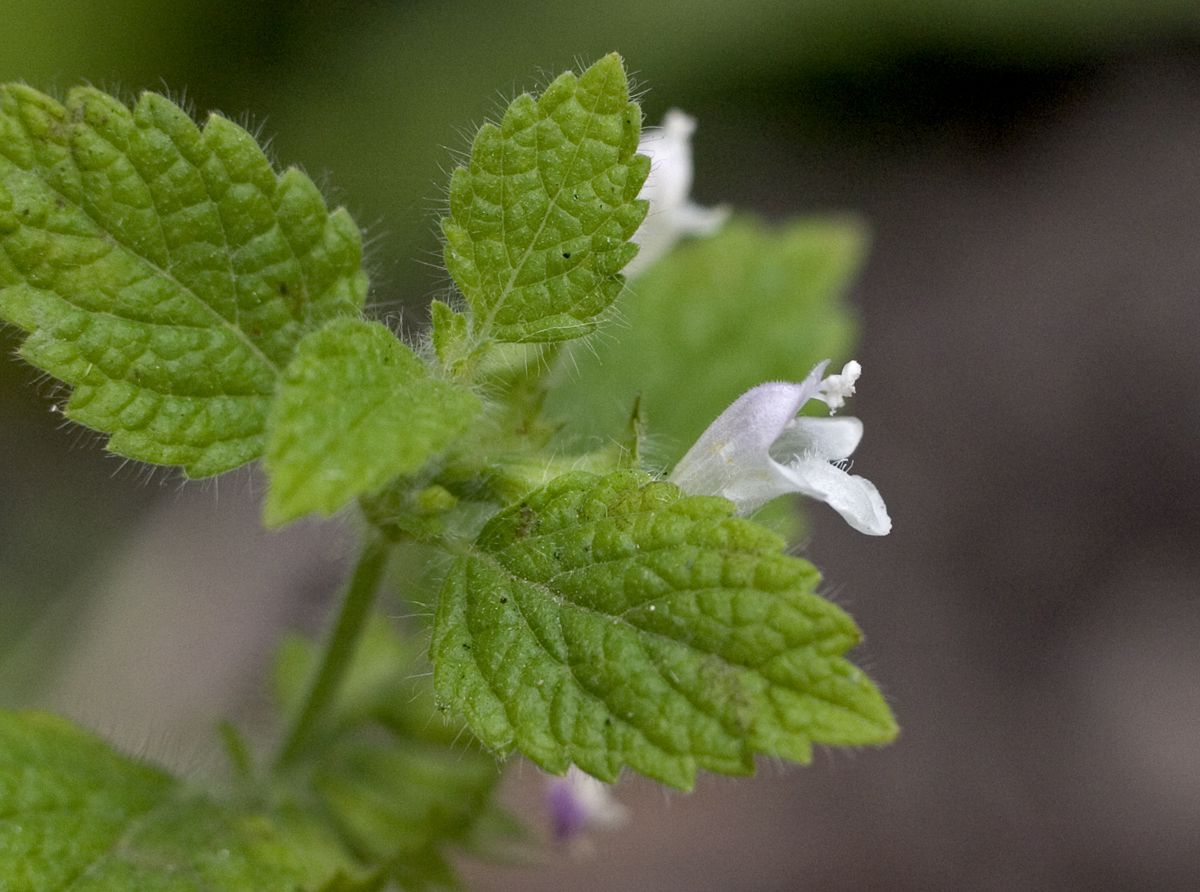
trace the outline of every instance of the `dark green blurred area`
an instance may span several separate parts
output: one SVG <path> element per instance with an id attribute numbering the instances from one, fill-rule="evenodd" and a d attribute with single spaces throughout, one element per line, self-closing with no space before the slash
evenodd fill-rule
<path id="1" fill-rule="evenodd" d="M 835 0 L 651 3 L 628 0 L 591 4 L 552 2 L 333 2 L 329 3 L 114 0 L 103 3 L 7 0 L 0 80 L 23 80 L 40 89 L 64 88 L 81 81 L 131 94 L 150 88 L 188 99 L 199 113 L 214 109 L 261 130 L 281 164 L 301 164 L 374 235 L 375 298 L 381 305 L 420 304 L 428 292 L 445 286 L 444 276 L 419 264 L 437 259 L 434 220 L 443 197 L 444 172 L 467 145 L 470 130 L 516 92 L 539 86 L 538 70 L 547 76 L 615 49 L 623 54 L 644 93 L 647 120 L 656 121 L 671 104 L 686 107 L 702 120 L 701 195 L 719 190 L 721 153 L 711 150 L 738 130 L 753 130 L 761 119 L 828 118 L 827 126 L 934 119 L 948 112 L 990 114 L 1020 77 L 1080 67 L 1156 38 L 1184 39 L 1200 33 L 1200 7 L 1189 0 L 926 0 Z M 979 72 L 991 72 L 999 94 L 983 96 L 975 92 Z"/>
<path id="2" fill-rule="evenodd" d="M 637 790 L 638 830 L 614 834 L 602 871 L 571 863 L 496 880 L 476 868 L 480 888 L 683 888 L 768 890 L 835 889 L 1190 888 L 1200 863 L 1175 841 L 1200 822 L 1195 701 L 1161 695 L 1169 710 L 1139 712 L 1173 681 L 1195 682 L 1174 656 L 1195 622 L 1195 601 L 1166 600 L 1195 581 L 1197 486 L 1160 472 L 1194 465 L 1195 386 L 1180 388 L 1193 353 L 1200 266 L 1194 262 L 1200 150 L 1192 123 L 1200 109 L 1200 5 L 1194 0 L 699 0 L 695 2 L 263 2 L 6 0 L 1 9 L 0 77 L 58 93 L 83 80 L 128 96 L 149 88 L 231 116 L 266 136 L 279 165 L 299 164 L 368 231 L 373 308 L 410 332 L 425 325 L 425 301 L 448 290 L 436 230 L 446 179 L 478 124 L 515 94 L 615 48 L 641 85 L 649 123 L 676 105 L 696 116 L 696 200 L 777 218 L 834 211 L 861 214 L 877 233 L 858 301 L 865 343 L 860 414 L 868 421 L 860 472 L 880 484 L 897 524 L 886 542 L 865 544 L 815 511 L 817 558 L 868 635 L 871 672 L 889 689 L 906 732 L 894 749 L 743 784 L 711 785 L 669 811 L 656 790 Z M 110 598 L 107 555 L 138 554 L 130 530 L 185 503 L 210 502 L 213 528 L 261 495 L 247 473 L 205 490 L 106 456 L 99 437 L 66 427 L 49 410 L 53 387 L 16 361 L 0 361 L 0 695 L 6 703 L 39 703 L 59 660 L 87 630 L 89 602 Z M 293 618 L 311 622 L 336 574 L 326 570 L 283 580 L 315 603 L 279 613 L 264 640 Z M 146 576 L 164 587 L 162 603 L 137 615 L 146 629 L 173 622 L 166 569 L 142 555 Z M 210 536 L 200 522 L 162 534 L 169 547 L 201 552 Z M 1138 738 L 1129 728 L 1155 729 L 1176 715 L 1187 737 Z M 758 847 L 729 855 L 704 841 L 737 832 Z M 4 329 L 0 348 L 11 354 L 19 340 Z M 1108 706 L 1121 683 L 1127 705 Z"/>

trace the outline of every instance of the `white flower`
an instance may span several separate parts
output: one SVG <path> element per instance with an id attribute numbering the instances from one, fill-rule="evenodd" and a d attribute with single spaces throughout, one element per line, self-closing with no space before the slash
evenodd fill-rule
<path id="1" fill-rule="evenodd" d="M 852 395 L 862 367 L 856 362 L 847 363 L 841 373 L 822 378 L 827 362 L 822 362 L 800 383 L 769 383 L 757 386 L 738 398 L 713 422 L 677 465 L 668 479 L 689 494 L 720 495 L 734 502 L 740 514 L 748 514 L 779 495 L 795 491 L 828 503 L 855 529 L 870 535 L 886 535 L 892 525 L 882 498 L 870 480 L 848 474 L 842 466 L 861 440 L 863 428 L 857 417 L 826 418 L 797 417 L 797 412 L 811 399 L 821 400 L 829 407 L 831 416 Z"/>
<path id="2" fill-rule="evenodd" d="M 601 782 L 572 765 L 565 776 L 550 778 L 547 785 L 546 798 L 553 837 L 560 842 L 568 842 L 590 829 L 617 826 L 627 819 L 627 810 L 610 794 L 610 785 Z"/>
<path id="3" fill-rule="evenodd" d="M 665 254 L 683 237 L 689 235 L 709 235 L 715 233 L 729 216 L 726 208 L 703 208 L 689 201 L 693 175 L 692 153 L 690 139 L 696 127 L 695 119 L 676 109 L 671 109 L 665 116 L 661 126 L 644 129 L 638 148 L 638 152 L 652 158 L 650 171 L 639 197 L 650 202 L 647 216 L 632 239 L 639 247 L 639 254 L 624 269 L 626 276 L 632 277 L 643 271 Z"/>

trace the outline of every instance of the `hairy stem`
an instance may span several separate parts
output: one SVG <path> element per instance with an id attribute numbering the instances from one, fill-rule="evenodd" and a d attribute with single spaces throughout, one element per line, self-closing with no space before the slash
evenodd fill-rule
<path id="1" fill-rule="evenodd" d="M 368 536 L 343 596 L 334 625 L 323 646 L 319 662 L 301 706 L 294 716 L 276 757 L 276 768 L 290 763 L 303 747 L 322 715 L 335 697 L 339 686 L 353 659 L 390 552 L 390 545 L 378 533 L 371 531 Z"/>

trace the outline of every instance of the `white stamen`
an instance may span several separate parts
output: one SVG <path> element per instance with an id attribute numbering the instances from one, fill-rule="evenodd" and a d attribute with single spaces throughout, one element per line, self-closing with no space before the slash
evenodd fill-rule
<path id="1" fill-rule="evenodd" d="M 845 401 L 855 393 L 855 384 L 862 372 L 861 364 L 853 360 L 844 365 L 841 373 L 827 376 L 821 383 L 818 398 L 822 400 L 828 405 L 831 415 L 845 405 Z"/>

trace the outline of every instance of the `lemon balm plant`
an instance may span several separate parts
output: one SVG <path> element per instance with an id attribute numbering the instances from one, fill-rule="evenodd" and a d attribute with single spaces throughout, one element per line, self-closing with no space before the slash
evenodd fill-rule
<path id="1" fill-rule="evenodd" d="M 202 479 L 260 460 L 268 478 L 263 518 L 273 527 L 313 514 L 358 516 L 362 549 L 322 640 L 283 636 L 272 682 L 280 712 L 278 743 L 260 754 L 224 724 L 232 780 L 209 788 L 123 755 L 64 719 L 41 713 L 0 713 L 0 887 L 13 890 L 418 888 L 452 883 L 451 853 L 502 847 L 513 823 L 492 801 L 501 762 L 516 751 L 556 777 L 549 796 L 559 837 L 615 810 L 603 787 L 628 769 L 685 790 L 700 770 L 749 775 L 759 754 L 807 762 L 815 745 L 885 744 L 897 728 L 876 686 L 844 656 L 861 638 L 852 619 L 817 593 L 821 578 L 771 527 L 746 515 L 789 491 L 824 500 L 864 534 L 886 534 L 891 524 L 878 490 L 843 467 L 863 432 L 856 419 L 799 415 L 806 402 L 840 410 L 862 369 L 853 361 L 831 376 L 817 362 L 846 351 L 852 329 L 837 300 L 862 251 L 852 223 L 811 220 L 776 228 L 690 203 L 692 119 L 673 111 L 659 128 L 644 128 L 616 54 L 511 102 L 498 122 L 480 128 L 465 163 L 453 172 L 442 230 L 454 297 L 431 303 L 429 337 L 410 344 L 367 314 L 360 230 L 297 169 L 275 170 L 251 134 L 216 114 L 200 126 L 168 99 L 148 92 L 131 107 L 93 88 L 73 89 L 62 103 L 21 84 L 0 88 L 0 318 L 25 333 L 20 357 L 69 387 L 64 417 L 106 435 L 110 452 Z M 429 627 L 401 627 L 374 603 L 384 579 L 438 575 L 435 613 Z M 405 574 L 384 575 L 390 561 L 409 561 Z"/>

